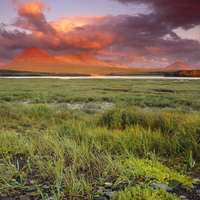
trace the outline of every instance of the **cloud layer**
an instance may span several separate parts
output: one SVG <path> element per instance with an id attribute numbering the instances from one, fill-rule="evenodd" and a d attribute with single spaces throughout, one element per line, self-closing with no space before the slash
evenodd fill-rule
<path id="1" fill-rule="evenodd" d="M 39 31 L 47 34 L 49 33 L 53 33 L 54 31 L 50 24 L 47 22 L 45 17 L 43 13 L 43 11 L 47 9 L 49 11 L 50 11 L 50 7 L 46 5 L 42 4 L 44 3 L 40 1 L 37 1 L 31 2 L 27 1 L 11 0 L 12 2 L 16 4 L 15 10 L 16 10 L 19 16 L 19 17 L 15 19 L 15 21 L 13 24 L 14 26 L 26 29 L 33 31 Z"/>
<path id="2" fill-rule="evenodd" d="M 197 16 L 200 11 L 200 4 L 193 0 L 139 0 L 114 0 L 131 7 L 137 4 L 147 4 L 149 7 L 149 14 L 139 14 L 135 16 L 125 15 L 113 16 L 109 15 L 105 16 L 93 16 L 79 15 L 72 17 L 63 17 L 55 21 L 47 22 L 43 11 L 50 11 L 50 7 L 41 1 L 12 0 L 18 16 L 11 25 L 15 26 L 15 30 L 9 30 L 5 24 L 0 25 L 0 62 L 5 62 L 10 60 L 20 52 L 32 46 L 36 46 L 55 54 L 62 53 L 82 52 L 91 54 L 95 57 L 107 61 L 113 61 L 126 64 L 132 67 L 148 67 L 152 68 L 163 67 L 178 60 L 200 67 L 200 61 L 199 57 L 200 51 L 200 46 L 199 41 L 195 40 L 181 38 L 175 33 L 174 29 L 181 28 L 187 30 L 193 27 L 200 25 L 200 18 Z"/>
<path id="3" fill-rule="evenodd" d="M 184 29 L 188 29 L 200 24 L 199 11 L 200 13 L 200 5 L 199 1 L 195 0 L 113 0 L 119 2 L 123 4 L 130 4 L 128 5 L 135 4 L 145 4 L 149 5 L 149 7 L 156 16 L 159 23 L 165 23 L 172 28 L 177 27 L 183 27 Z"/>

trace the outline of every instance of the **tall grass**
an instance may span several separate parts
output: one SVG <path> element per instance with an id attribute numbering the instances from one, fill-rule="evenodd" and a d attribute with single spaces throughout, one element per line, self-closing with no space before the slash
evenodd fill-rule
<path id="1" fill-rule="evenodd" d="M 122 130 L 123 134 L 122 140 L 125 140 L 126 146 L 136 153 L 142 155 L 143 153 L 155 150 L 159 154 L 166 154 L 172 156 L 181 155 L 187 158 L 192 151 L 192 157 L 196 160 L 200 160 L 200 118 L 199 113 L 195 112 L 190 113 L 174 112 L 159 111 L 155 112 L 147 111 L 143 111 L 133 108 L 135 109 L 128 108 L 120 109 L 116 108 L 105 113 L 100 117 L 99 122 L 100 126 L 105 126 L 109 129 L 114 130 Z"/>
<path id="2" fill-rule="evenodd" d="M 114 198 L 118 199 L 128 197 L 134 199 L 136 193 L 140 196 L 151 195 L 153 199 L 165 197 L 167 199 L 176 198 L 162 191 L 148 188 L 150 181 L 167 183 L 171 180 L 179 181 L 183 185 L 192 185 L 191 179 L 163 165 L 160 161 L 173 161 L 172 164 L 177 166 L 179 170 L 198 167 L 200 162 L 200 116 L 198 111 L 200 107 L 198 81 L 168 81 L 118 80 L 71 80 L 67 81 L 57 80 L 0 80 L 4 81 L 0 86 L 0 193 L 10 194 L 14 191 L 16 195 L 30 186 L 44 199 L 61 199 L 65 197 L 69 199 L 92 199 L 99 188 L 104 187 L 105 182 L 111 182 L 114 188 L 128 188 L 125 192 L 117 193 Z M 101 101 L 114 102 L 117 108 L 107 111 L 99 112 L 71 110 L 64 104 L 53 106 L 48 102 L 85 102 L 96 103 Z M 136 183 L 147 185 L 140 188 L 134 187 Z M 175 158 L 181 163 L 174 163 Z M 23 102 L 30 103 L 23 106 Z"/>
<path id="3" fill-rule="evenodd" d="M 72 111 L 65 107 L 50 107 L 46 105 L 36 105 L 20 106 L 1 106 L 0 111 L 1 130 L 0 139 L 0 157 L 4 160 L 4 164 L 0 166 L 0 191 L 4 193 L 11 190 L 23 189 L 35 174 L 40 177 L 32 184 L 44 198 L 49 198 L 49 195 L 53 195 L 55 199 L 60 199 L 64 197 L 72 198 L 82 198 L 86 197 L 91 199 L 98 187 L 103 186 L 106 181 L 111 180 L 114 188 L 124 184 L 132 186 L 139 179 L 143 182 L 149 183 L 152 179 L 157 182 L 176 180 L 183 184 L 190 185 L 192 180 L 178 173 L 163 166 L 159 161 L 160 156 L 167 158 L 173 158 L 177 156 L 188 164 L 192 166 L 195 160 L 198 164 L 200 151 L 199 144 L 200 140 L 199 127 L 199 113 L 164 112 L 158 112 L 142 111 L 135 108 L 116 108 L 99 115 L 92 115 L 78 111 Z M 39 185 L 44 185 L 48 185 L 49 191 L 45 193 Z"/>

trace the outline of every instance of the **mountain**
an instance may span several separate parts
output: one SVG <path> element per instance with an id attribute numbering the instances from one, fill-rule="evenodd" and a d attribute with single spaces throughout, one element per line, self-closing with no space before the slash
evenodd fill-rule
<path id="1" fill-rule="evenodd" d="M 26 50 L 14 59 L 12 62 L 29 62 L 46 63 L 57 62 L 56 58 L 52 55 L 46 51 L 43 50 L 35 47 L 31 47 L 33 48 L 30 48 Z"/>
<path id="2" fill-rule="evenodd" d="M 8 70 L 25 71 L 37 72 L 58 73 L 70 73 L 75 74 L 73 73 L 82 74 L 97 74 L 118 72 L 121 71 L 120 68 L 128 68 L 128 67 L 121 64 L 105 62 L 97 60 L 87 54 L 75 53 L 67 55 L 58 55 L 54 56 L 46 51 L 44 51 L 44 50 L 34 47 L 28 49 L 15 58 L 14 60 L 7 64 L 6 65 L 0 66 L 0 69 Z"/>
<path id="3" fill-rule="evenodd" d="M 195 70 L 196 68 L 187 64 L 186 64 L 182 62 L 175 62 L 175 63 L 165 68 L 167 70 Z"/>
<path id="4" fill-rule="evenodd" d="M 55 58 L 60 61 L 70 63 L 85 64 L 92 64 L 97 65 L 95 64 L 100 64 L 100 61 L 98 61 L 92 57 L 87 54 L 81 53 L 72 53 L 74 54 L 64 55 L 55 55 Z"/>
<path id="5" fill-rule="evenodd" d="M 67 62 L 71 63 L 69 62 L 84 63 L 91 62 L 91 61 L 95 62 L 95 59 L 90 56 L 86 54 L 80 53 L 72 53 L 74 54 L 64 55 L 55 55 L 55 58 L 63 62 Z"/>
<path id="6" fill-rule="evenodd" d="M 64 55 L 55 55 L 55 58 L 60 61 L 62 62 L 78 64 L 85 65 L 92 65 L 112 67 L 119 68 L 130 68 L 124 64 L 121 64 L 113 62 L 105 62 L 97 60 L 89 55 L 88 54 L 80 53 L 72 53 L 74 54 Z"/>
<path id="7" fill-rule="evenodd" d="M 106 63 L 106 64 L 117 68 L 130 68 L 128 66 L 122 63 L 117 63 L 109 61 L 107 62 Z"/>
<path id="8" fill-rule="evenodd" d="M 0 63 L 0 66 L 5 65 L 2 63 Z"/>

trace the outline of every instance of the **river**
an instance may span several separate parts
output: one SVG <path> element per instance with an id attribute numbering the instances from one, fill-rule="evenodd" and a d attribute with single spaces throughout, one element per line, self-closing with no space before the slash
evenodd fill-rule
<path id="1" fill-rule="evenodd" d="M 200 77 L 170 77 L 152 76 L 0 76 L 0 78 L 11 79 L 62 79 L 66 80 L 71 79 L 158 79 L 175 80 L 200 80 Z"/>

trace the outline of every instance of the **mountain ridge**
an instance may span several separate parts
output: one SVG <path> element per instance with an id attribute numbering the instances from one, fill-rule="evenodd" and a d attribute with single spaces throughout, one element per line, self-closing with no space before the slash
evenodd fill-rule
<path id="1" fill-rule="evenodd" d="M 76 53 L 65 55 L 53 55 L 44 50 L 40 49 L 36 47 L 32 47 L 27 49 L 16 57 L 16 58 L 9 63 L 0 67 L 0 69 L 7 70 L 27 71 L 40 72 L 63 73 L 98 73 L 96 74 L 104 72 L 103 71 L 107 73 L 115 71 L 120 71 L 117 69 L 123 68 L 128 68 L 127 66 L 116 63 L 114 64 L 97 60 L 91 56 L 87 54 Z"/>
<path id="2" fill-rule="evenodd" d="M 63 55 L 58 55 L 60 54 L 53 56 L 58 60 L 64 62 L 73 62 L 81 64 L 81 63 L 84 64 L 90 63 L 93 64 L 99 64 L 102 62 L 100 61 L 99 61 L 87 54 L 81 53 L 71 53 L 73 54 Z"/>
<path id="3" fill-rule="evenodd" d="M 166 67 L 165 69 L 168 70 L 195 70 L 196 68 L 185 63 L 178 61 L 174 63 L 173 64 Z"/>
<path id="4" fill-rule="evenodd" d="M 83 53 L 75 53 L 64 55 L 57 54 L 55 56 L 51 54 L 46 51 L 36 47 L 32 47 L 27 49 L 16 57 L 16 58 L 6 65 L 13 64 L 26 63 L 46 63 L 53 64 L 51 63 L 66 64 L 70 64 L 89 65 L 95 65 L 112 67 L 123 68 L 129 68 L 129 67 L 123 64 L 116 63 L 112 62 L 108 62 L 100 61 L 87 54 Z"/>

